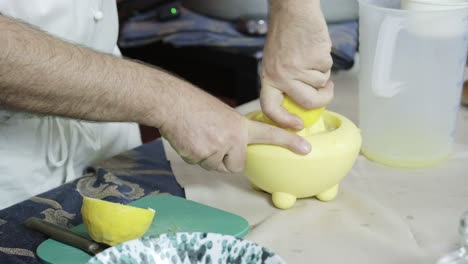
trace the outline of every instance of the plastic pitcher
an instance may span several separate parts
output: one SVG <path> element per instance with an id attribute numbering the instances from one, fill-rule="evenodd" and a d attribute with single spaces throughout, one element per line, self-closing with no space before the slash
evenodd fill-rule
<path id="1" fill-rule="evenodd" d="M 363 140 L 362 153 L 370 159 L 388 165 L 402 167 L 422 167 L 434 165 L 447 159 L 452 151 L 453 142 L 461 96 L 464 70 L 467 58 L 468 42 L 468 7 L 460 6 L 456 8 L 442 8 L 434 10 L 402 9 L 400 0 L 359 0 L 360 8 L 360 51 L 361 61 L 359 86 L 360 124 Z"/>

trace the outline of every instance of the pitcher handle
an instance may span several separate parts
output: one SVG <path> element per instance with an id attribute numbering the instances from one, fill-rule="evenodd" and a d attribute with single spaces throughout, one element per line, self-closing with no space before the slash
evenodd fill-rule
<path id="1" fill-rule="evenodd" d="M 374 95 L 378 97 L 391 98 L 401 91 L 402 82 L 395 81 L 390 78 L 396 46 L 398 36 L 403 27 L 403 19 L 398 17 L 386 17 L 383 21 L 380 27 L 378 35 L 374 59 L 372 79 L 372 88 Z"/>

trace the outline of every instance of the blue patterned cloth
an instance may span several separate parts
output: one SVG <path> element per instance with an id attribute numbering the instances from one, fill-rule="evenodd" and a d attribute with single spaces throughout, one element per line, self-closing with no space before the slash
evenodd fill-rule
<path id="1" fill-rule="evenodd" d="M 253 37 L 244 35 L 237 31 L 233 23 L 200 15 L 182 7 L 178 18 L 170 21 L 160 22 L 154 19 L 151 11 L 133 17 L 126 22 L 122 27 L 119 42 L 119 46 L 123 48 L 137 47 L 159 41 L 170 44 L 176 47 L 199 46 L 222 47 L 259 47 L 260 50 L 265 41 L 264 37 Z M 358 21 L 346 22 L 328 25 L 329 30 L 333 45 L 332 53 L 334 60 L 334 69 L 349 69 L 354 63 L 354 58 L 358 44 Z"/>
<path id="2" fill-rule="evenodd" d="M 36 249 L 47 237 L 37 232 L 25 228 L 22 224 L 29 217 L 37 217 L 69 228 L 82 223 L 80 211 L 82 203 L 82 197 L 86 196 L 126 204 L 132 201 L 146 196 L 167 193 L 185 198 L 184 190 L 177 182 L 172 172 L 170 164 L 165 155 L 162 140 L 157 140 L 120 155 L 89 168 L 83 177 L 0 211 L 0 263 L 41 263 L 35 254 Z"/>

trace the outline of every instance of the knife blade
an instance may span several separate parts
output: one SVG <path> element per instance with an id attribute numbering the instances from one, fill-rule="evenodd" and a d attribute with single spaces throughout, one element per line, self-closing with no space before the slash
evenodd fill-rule
<path id="1" fill-rule="evenodd" d="M 31 217 L 26 220 L 23 224 L 28 228 L 42 233 L 48 236 L 53 239 L 63 243 L 80 249 L 91 255 L 96 255 L 111 246 L 99 243 L 84 237 L 76 233 L 71 230 L 55 224 L 46 221 L 35 217 Z"/>

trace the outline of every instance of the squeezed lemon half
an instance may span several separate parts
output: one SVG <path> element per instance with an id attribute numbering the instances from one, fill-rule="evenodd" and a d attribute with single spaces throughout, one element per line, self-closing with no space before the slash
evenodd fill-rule
<path id="1" fill-rule="evenodd" d="M 94 241 L 107 244 L 113 246 L 132 239 L 138 238 L 144 235 L 149 228 L 155 215 L 155 211 L 152 209 L 145 209 L 101 200 L 87 197 L 84 197 L 81 212 L 84 224 L 89 234 Z"/>

